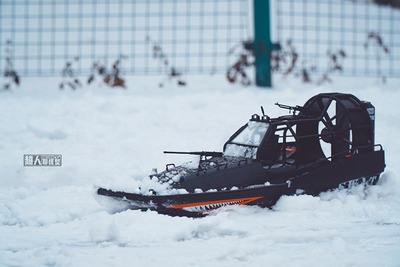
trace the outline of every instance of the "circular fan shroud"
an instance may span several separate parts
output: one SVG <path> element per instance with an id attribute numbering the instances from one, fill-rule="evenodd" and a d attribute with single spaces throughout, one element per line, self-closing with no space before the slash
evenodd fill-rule
<path id="1" fill-rule="evenodd" d="M 299 151 L 298 159 L 300 163 L 307 163 L 312 162 L 321 158 L 327 158 L 332 156 L 333 160 L 338 159 L 334 156 L 357 147 L 368 146 L 373 145 L 373 127 L 368 113 L 363 102 L 351 94 L 328 93 L 317 95 L 308 100 L 298 116 L 306 118 L 310 116 L 309 120 L 305 119 L 297 124 L 298 149 Z"/>

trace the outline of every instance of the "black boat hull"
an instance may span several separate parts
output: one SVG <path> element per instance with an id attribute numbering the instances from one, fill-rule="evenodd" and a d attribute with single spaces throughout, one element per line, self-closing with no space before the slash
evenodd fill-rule
<path id="1" fill-rule="evenodd" d="M 282 195 L 306 194 L 317 195 L 322 192 L 332 189 L 341 188 L 346 188 L 363 183 L 369 185 L 374 185 L 378 182 L 380 174 L 384 168 L 384 150 L 373 152 L 357 155 L 345 160 L 326 164 L 310 170 L 306 169 L 303 174 L 293 177 L 289 177 L 285 183 L 255 185 L 240 189 L 234 190 L 224 190 L 213 192 L 195 193 L 168 195 L 146 195 L 117 191 L 101 188 L 98 189 L 98 194 L 111 197 L 129 202 L 132 209 L 148 210 L 146 209 L 154 210 L 160 213 L 175 216 L 201 217 L 206 215 L 211 211 L 227 205 L 255 205 L 263 207 L 272 207 Z"/>

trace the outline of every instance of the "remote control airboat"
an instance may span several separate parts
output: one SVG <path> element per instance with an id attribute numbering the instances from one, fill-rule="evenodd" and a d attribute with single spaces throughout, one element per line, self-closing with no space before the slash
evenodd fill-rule
<path id="1" fill-rule="evenodd" d="M 324 93 L 312 97 L 302 106 L 291 106 L 275 103 L 281 108 L 289 110 L 291 114 L 274 118 L 267 116 L 262 108 L 262 115 L 252 115 L 250 120 L 236 131 L 223 146 L 223 152 L 176 152 L 164 151 L 167 153 L 199 155 L 200 159 L 196 167 L 191 166 L 168 164 L 164 172 L 150 174 L 151 179 L 155 179 L 160 183 L 168 185 L 172 193 L 161 193 L 151 189 L 147 192 L 135 193 L 116 191 L 102 188 L 98 188 L 98 194 L 111 197 L 128 202 L 131 209 L 152 210 L 165 214 L 196 217 L 205 215 L 212 210 L 229 205 L 257 205 L 263 207 L 272 207 L 282 195 L 307 194 L 316 195 L 324 191 L 337 188 L 344 188 L 361 183 L 375 185 L 385 167 L 384 150 L 380 144 L 375 144 L 374 130 L 375 126 L 375 107 L 369 102 L 361 101 L 351 94 L 331 93 Z"/>

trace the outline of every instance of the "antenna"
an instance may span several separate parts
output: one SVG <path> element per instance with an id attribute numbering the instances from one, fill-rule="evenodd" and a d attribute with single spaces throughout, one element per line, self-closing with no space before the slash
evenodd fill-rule
<path id="1" fill-rule="evenodd" d="M 261 119 L 262 121 L 266 121 L 269 122 L 270 121 L 270 117 L 266 115 L 264 110 L 263 106 L 261 106 L 262 118 Z"/>

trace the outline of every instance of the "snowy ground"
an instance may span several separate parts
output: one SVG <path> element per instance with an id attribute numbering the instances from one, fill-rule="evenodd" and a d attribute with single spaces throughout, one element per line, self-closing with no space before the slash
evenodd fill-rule
<path id="1" fill-rule="evenodd" d="M 400 266 L 400 141 L 398 134 L 400 130 L 398 104 L 400 97 L 400 80 L 390 80 L 384 86 L 374 79 L 349 79 L 335 78 L 334 83 L 322 86 L 304 85 L 297 81 L 287 81 L 276 77 L 274 89 L 245 88 L 228 86 L 222 77 L 189 77 L 189 87 L 157 87 L 158 77 L 130 78 L 128 91 L 101 87 L 87 87 L 74 91 L 57 89 L 57 80 L 25 79 L 21 88 L 8 92 L 0 92 L 0 251 L 0 266 L 160 266 Z M 261 104 L 270 116 L 281 115 L 283 111 L 274 106 L 275 101 L 291 105 L 302 104 L 316 93 L 333 91 L 353 93 L 361 99 L 370 101 L 376 106 L 376 141 L 385 147 L 387 167 L 380 185 L 365 189 L 359 186 L 350 192 L 340 191 L 324 193 L 318 197 L 302 196 L 283 197 L 272 210 L 255 207 L 233 207 L 206 218 L 196 219 L 163 216 L 153 212 L 125 211 L 120 212 L 104 199 L 96 197 L 95 188 L 100 184 L 132 190 L 154 166 L 161 170 L 170 162 L 179 163 L 193 159 L 189 156 L 163 155 L 162 150 L 203 150 L 220 151 L 225 140 L 254 113 L 259 113 Z M 59 153 L 63 155 L 63 167 L 23 167 L 23 153 Z"/>

